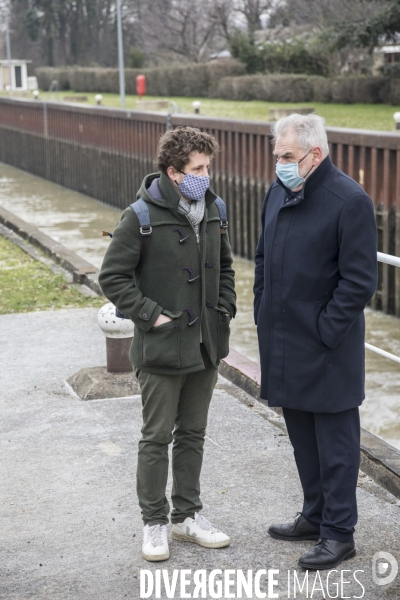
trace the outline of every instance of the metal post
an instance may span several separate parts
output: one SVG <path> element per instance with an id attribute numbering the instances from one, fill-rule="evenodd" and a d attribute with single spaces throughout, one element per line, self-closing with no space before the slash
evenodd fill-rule
<path id="1" fill-rule="evenodd" d="M 12 88 L 12 76 L 11 53 L 10 39 L 9 26 L 9 15 L 10 5 L 9 3 L 6 9 L 6 49 L 8 66 L 9 80 L 9 93 L 11 96 Z"/>
<path id="2" fill-rule="evenodd" d="M 120 100 L 121 107 L 125 107 L 125 87 L 124 66 L 123 47 L 122 32 L 121 9 L 121 0 L 117 0 L 117 21 L 118 43 L 118 52 L 119 74 Z"/>

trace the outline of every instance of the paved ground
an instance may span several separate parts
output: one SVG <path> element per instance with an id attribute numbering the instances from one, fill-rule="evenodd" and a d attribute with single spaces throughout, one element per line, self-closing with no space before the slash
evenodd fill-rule
<path id="1" fill-rule="evenodd" d="M 278 569 L 276 591 L 279 598 L 365 598 L 369 600 L 400 600 L 400 575 L 388 586 L 377 586 L 372 582 L 371 559 L 377 551 L 389 552 L 400 561 L 400 503 L 365 477 L 360 477 L 359 498 L 360 517 L 357 532 L 358 557 L 342 566 L 346 583 L 336 591 L 341 572 L 332 574 L 328 595 L 326 573 L 321 573 L 321 580 L 309 572 L 309 592 L 293 592 L 293 574 L 298 556 L 312 546 L 311 542 L 293 544 L 273 540 L 266 533 L 269 523 L 292 518 L 300 508 L 302 497 L 289 442 L 281 430 L 268 420 L 271 413 L 221 378 L 212 402 L 202 480 L 202 495 L 205 515 L 231 535 L 231 547 L 220 550 L 206 550 L 194 545 L 171 542 L 171 560 L 157 565 L 147 563 L 141 557 L 141 521 L 135 493 L 135 472 L 137 444 L 140 433 L 140 397 L 82 402 L 76 397 L 64 382 L 81 368 L 105 365 L 105 341 L 96 323 L 97 309 L 81 309 L 0 316 L 0 425 L 1 429 L 0 476 L 0 598 L 7 600 L 34 598 L 40 600 L 138 600 L 140 569 L 166 569 L 171 577 L 174 569 L 204 570 L 223 569 L 243 570 Z M 250 595 L 236 596 L 233 585 L 220 595 L 208 590 L 204 598 L 262 597 L 255 591 Z M 261 590 L 268 591 L 266 577 L 261 577 Z M 189 597 L 178 588 L 174 598 Z M 306 574 L 298 569 L 297 576 L 301 582 Z M 162 585 L 160 598 L 167 598 Z"/>

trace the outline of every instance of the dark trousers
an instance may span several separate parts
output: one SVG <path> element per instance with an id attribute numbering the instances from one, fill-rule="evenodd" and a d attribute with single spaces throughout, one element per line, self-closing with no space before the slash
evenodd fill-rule
<path id="1" fill-rule="evenodd" d="M 173 481 L 171 498 L 173 506 L 171 518 L 172 523 L 183 522 L 186 517 L 192 517 L 203 508 L 200 498 L 200 474 L 202 465 L 203 451 L 209 406 L 219 372 L 212 366 L 205 349 L 201 347 L 202 355 L 206 369 L 192 373 L 172 375 L 163 375 L 139 371 L 137 374 L 142 394 L 143 418 L 142 437 L 139 443 L 137 475 L 137 493 L 144 523 L 151 525 L 168 523 L 170 507 L 166 495 L 169 462 L 168 447 L 172 441 L 172 469 Z"/>
<path id="2" fill-rule="evenodd" d="M 360 457 L 360 421 L 358 408 L 336 413 L 313 413 L 283 408 L 283 412 L 290 440 L 294 449 L 294 454 L 304 494 L 303 515 L 309 522 L 320 528 L 321 537 L 343 542 L 352 541 L 357 518 L 356 490 Z"/>

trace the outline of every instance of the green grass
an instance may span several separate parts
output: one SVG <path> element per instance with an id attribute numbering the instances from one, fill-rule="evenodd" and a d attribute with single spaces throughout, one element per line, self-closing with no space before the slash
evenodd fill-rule
<path id="1" fill-rule="evenodd" d="M 400 111 L 400 106 L 396 106 L 380 104 L 373 105 L 369 104 L 353 104 L 301 103 L 297 106 L 305 107 L 309 106 L 315 108 L 316 113 L 325 118 L 327 126 L 388 131 L 395 131 L 393 116 L 394 112 Z M 293 103 L 273 103 L 261 101 L 232 101 L 217 99 L 177 97 L 169 97 L 169 101 L 174 101 L 184 113 L 193 114 L 192 101 L 201 100 L 201 115 L 208 116 L 244 120 L 269 121 L 269 107 L 292 107 L 297 105 Z M 59 100 L 73 96 L 87 96 L 87 105 L 95 105 L 95 93 L 85 93 L 68 91 L 59 93 Z M 120 107 L 120 99 L 118 94 L 104 94 L 102 104 L 107 107 Z M 126 108 L 131 109 L 137 108 L 137 96 L 126 96 Z M 39 94 L 41 99 L 48 99 L 48 93 L 43 91 Z M 156 100 L 162 98 L 146 95 L 145 100 Z M 55 100 L 57 96 L 53 93 L 50 99 Z M 4 91 L 1 95 L 9 96 Z"/>
<path id="2" fill-rule="evenodd" d="M 51 270 L 41 263 L 35 260 L 14 244 L 0 235 L 0 314 L 16 313 L 54 309 L 78 307 L 101 307 L 104 303 L 104 298 L 86 297 L 72 286 L 68 285 L 63 276 L 54 274 Z"/>
<path id="3" fill-rule="evenodd" d="M 302 103 L 297 106 L 305 107 L 309 106 L 315 108 L 316 113 L 325 118 L 327 126 L 391 131 L 395 130 L 393 113 L 400 110 L 400 106 L 385 105 L 355 104 L 351 105 L 345 104 Z M 290 103 L 272 103 L 260 101 L 232 101 L 217 99 L 200 98 L 201 104 L 201 115 L 233 119 L 269 121 L 269 107 L 292 107 L 297 105 Z M 169 100 L 173 101 L 186 113 L 193 113 L 192 102 L 199 98 L 170 97 Z M 118 94 L 102 94 L 103 98 L 102 105 L 112 107 L 120 107 L 120 100 Z M 60 92 L 59 96 L 60 100 L 68 96 L 85 95 L 88 99 L 87 104 L 95 104 L 95 94 L 89 93 Z M 126 108 L 136 109 L 137 96 L 126 96 Z M 161 99 L 158 97 L 146 96 L 144 99 L 153 100 Z M 47 93 L 42 92 L 40 97 L 45 98 Z"/>

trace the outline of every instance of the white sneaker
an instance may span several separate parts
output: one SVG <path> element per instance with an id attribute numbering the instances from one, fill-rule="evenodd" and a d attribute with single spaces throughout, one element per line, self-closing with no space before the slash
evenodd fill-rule
<path id="1" fill-rule="evenodd" d="M 203 516 L 195 512 L 194 519 L 188 517 L 181 523 L 173 524 L 172 531 L 172 538 L 175 540 L 193 542 L 207 548 L 220 548 L 229 545 L 231 541 L 227 535 L 218 530 Z"/>
<path id="2" fill-rule="evenodd" d="M 145 559 L 149 561 L 161 561 L 169 558 L 169 551 L 166 525 L 157 524 L 152 526 L 146 525 L 143 530 L 143 537 L 142 554 Z"/>

